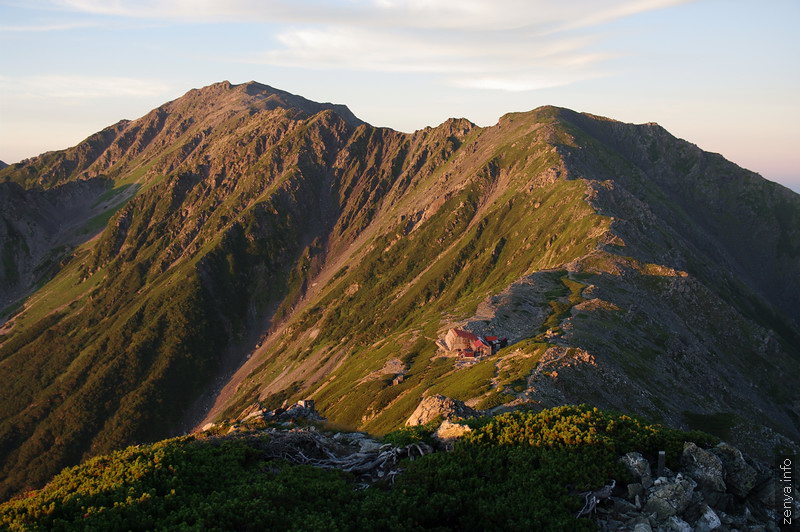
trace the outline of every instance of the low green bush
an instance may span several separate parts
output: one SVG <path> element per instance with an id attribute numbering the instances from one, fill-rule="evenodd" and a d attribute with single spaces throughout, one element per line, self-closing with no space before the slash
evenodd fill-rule
<path id="1" fill-rule="evenodd" d="M 626 480 L 618 456 L 632 450 L 653 458 L 659 450 L 667 450 L 668 461 L 676 461 L 685 440 L 708 446 L 717 440 L 700 432 L 687 433 L 583 405 L 559 407 L 539 412 L 519 411 L 495 417 L 468 420 L 473 429 L 450 453 L 438 452 L 405 463 L 395 482 L 358 490 L 356 479 L 343 473 L 265 459 L 262 450 L 266 435 L 258 432 L 239 437 L 177 438 L 150 445 L 130 447 L 62 471 L 46 486 L 0 505 L 0 528 L 14 530 L 399 530 L 595 530 L 593 520 L 573 518 L 583 503 L 578 491 L 599 488 L 611 478 Z M 385 441 L 400 446 L 429 439 L 434 424 L 402 429 L 386 436 Z"/>
<path id="2" fill-rule="evenodd" d="M 382 438 L 382 442 L 391 444 L 395 446 L 403 446 L 421 442 L 425 442 L 430 443 L 433 433 L 438 427 L 442 420 L 438 418 L 424 425 L 412 426 L 406 426 L 391 432 L 387 434 Z"/>

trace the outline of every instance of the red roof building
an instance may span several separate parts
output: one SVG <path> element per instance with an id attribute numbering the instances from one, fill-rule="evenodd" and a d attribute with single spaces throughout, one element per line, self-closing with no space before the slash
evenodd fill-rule
<path id="1" fill-rule="evenodd" d="M 445 341 L 448 347 L 452 351 L 470 349 L 473 342 L 479 339 L 478 337 L 470 332 L 459 329 L 451 328 L 447 333 L 445 337 Z"/>
<path id="2" fill-rule="evenodd" d="M 472 342 L 472 348 L 477 355 L 484 356 L 488 356 L 492 354 L 492 348 L 484 342 L 479 339 Z"/>

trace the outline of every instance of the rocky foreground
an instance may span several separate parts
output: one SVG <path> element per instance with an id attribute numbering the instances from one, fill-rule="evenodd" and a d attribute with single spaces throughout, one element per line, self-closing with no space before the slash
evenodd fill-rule
<path id="1" fill-rule="evenodd" d="M 632 530 L 636 532 L 746 531 L 779 530 L 779 485 L 775 472 L 763 464 L 750 459 L 737 449 L 723 442 L 708 451 L 688 441 L 681 456 L 681 469 L 673 472 L 665 467 L 658 475 L 654 475 L 650 463 L 637 452 L 628 453 L 621 459 L 636 481 L 624 486 L 618 496 L 611 495 L 595 506 L 595 517 L 601 530 L 615 531 Z M 788 507 L 796 514 L 798 509 L 796 505 Z"/>

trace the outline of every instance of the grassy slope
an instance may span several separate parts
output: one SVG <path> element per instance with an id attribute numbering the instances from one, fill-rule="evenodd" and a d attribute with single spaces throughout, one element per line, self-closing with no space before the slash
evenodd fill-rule
<path id="1" fill-rule="evenodd" d="M 591 380 L 575 382 L 577 400 L 591 396 L 606 404 L 630 408 L 680 424 L 682 408 L 713 412 L 735 410 L 752 426 L 759 408 L 775 413 L 773 428 L 785 432 L 792 422 L 783 409 L 789 402 L 769 383 L 784 374 L 796 382 L 799 370 L 790 341 L 774 351 L 756 354 L 764 328 L 780 330 L 781 321 L 753 313 L 718 282 L 713 255 L 699 254 L 692 244 L 710 238 L 683 230 L 692 218 L 691 211 L 665 184 L 649 180 L 646 172 L 631 162 L 631 153 L 617 151 L 570 122 L 561 110 L 546 107 L 533 113 L 509 115 L 501 124 L 507 131 L 487 130 L 465 141 L 462 149 L 483 154 L 481 161 L 466 172 L 451 161 L 423 182 L 427 190 L 435 190 L 445 178 L 459 182 L 444 204 L 408 235 L 404 217 L 365 246 L 366 251 L 342 270 L 316 300 L 312 300 L 241 386 L 224 414 L 232 417 L 257 398 L 274 407 L 284 400 L 313 396 L 332 421 L 381 433 L 400 425 L 425 393 L 444 393 L 488 408 L 509 400 L 520 390 L 547 345 L 545 336 L 520 343 L 469 369 L 454 371 L 452 360 L 434 358 L 433 340 L 447 323 L 471 317 L 479 301 L 528 273 L 560 266 L 584 255 L 577 268 L 586 272 L 563 277 L 563 291 L 549 300 L 550 314 L 541 328 L 561 335 L 561 324 L 569 318 L 568 345 L 578 345 L 601 355 L 614 372 L 619 370 L 644 401 L 636 404 L 618 390 L 595 390 Z M 613 186 L 643 198 L 661 218 L 645 217 L 629 199 L 593 192 L 592 205 L 618 217 L 615 228 L 626 240 L 607 236 L 609 219 L 598 216 L 583 200 L 584 183 L 559 180 L 540 186 L 525 186 L 535 177 L 558 165 L 558 157 L 546 149 L 555 144 L 563 155 L 589 153 L 589 161 L 569 157 L 580 176 L 616 180 Z M 670 249 L 703 263 L 689 271 L 706 285 L 694 285 L 685 297 L 672 289 L 687 274 L 672 268 Z M 403 360 L 408 373 L 402 384 L 391 386 L 391 374 L 374 380 L 365 378 L 394 357 Z M 573 313 L 572 308 L 582 302 L 581 290 L 592 283 L 596 293 L 609 299 L 598 308 Z M 756 383 L 760 396 L 751 398 L 755 406 L 738 402 L 733 391 L 749 379 Z M 647 128 L 622 125 L 630 130 L 628 141 L 634 145 Z M 495 151 L 481 152 L 480 146 L 489 136 Z M 699 351 L 686 338 L 704 338 Z M 626 229 L 634 224 L 647 228 L 635 234 Z M 692 179 L 721 179 L 713 172 Z M 602 240 L 606 252 L 590 253 Z M 406 197 L 419 200 L 412 186 Z M 313 369 L 324 365 L 329 369 L 316 375 Z M 505 193 L 496 191 L 504 178 Z M 752 288 L 742 287 L 741 294 L 752 293 Z"/>
<path id="2" fill-rule="evenodd" d="M 209 183 L 189 175 L 175 176 L 141 189 L 136 197 L 115 215 L 99 240 L 83 247 L 63 271 L 31 299 L 0 347 L 0 374 L 7 385 L 3 391 L 0 436 L 4 492 L 44 481 L 58 468 L 77 461 L 83 456 L 116 448 L 132 441 L 151 440 L 171 432 L 187 407 L 216 374 L 227 342 L 242 332 L 250 307 L 264 308 L 284 297 L 287 268 L 302 251 L 301 243 L 308 238 L 313 220 L 305 216 L 306 198 L 315 196 L 322 162 L 305 154 L 321 127 L 313 127 L 279 139 L 273 148 L 290 154 L 280 162 L 291 166 L 282 173 L 266 166 L 276 179 L 263 180 L 250 173 L 231 183 L 224 194 L 209 194 Z M 212 216 L 186 219 L 189 208 L 194 212 L 210 212 Z"/>
<path id="3" fill-rule="evenodd" d="M 532 116 L 515 116 L 505 124 L 511 131 L 489 140 L 492 150 L 483 154 L 485 163 L 461 172 L 467 176 L 440 207 L 408 235 L 404 217 L 368 244 L 366 252 L 331 282 L 316 301 L 308 302 L 308 309 L 291 322 L 290 332 L 239 388 L 239 393 L 223 415 L 233 416 L 254 400 L 265 385 L 273 384 L 287 391 L 268 398 L 270 404 L 312 393 L 322 411 L 334 422 L 382 433 L 400 426 L 416 406 L 422 394 L 444 393 L 463 399 L 499 394 L 489 383 L 499 370 L 494 366 L 508 351 L 467 370 L 454 371 L 452 359 L 435 359 L 434 339 L 443 325 L 443 315 L 455 320 L 471 316 L 480 302 L 528 273 L 559 266 L 593 251 L 608 225 L 608 220 L 595 214 L 585 200 L 585 183 L 560 179 L 541 186 L 529 186 L 537 177 L 558 164 L 542 130 L 531 127 L 551 120 L 539 114 Z M 391 387 L 389 378 L 361 381 L 367 374 L 379 369 L 390 358 L 400 358 L 409 368 L 404 383 Z M 333 359 L 338 369 L 311 382 L 286 379 L 314 356 L 319 366 Z M 522 379 L 534 363 L 528 359 L 510 381 Z M 446 164 L 440 172 L 453 180 L 454 167 Z M 419 186 L 435 189 L 435 174 Z M 490 131 L 475 140 L 477 152 Z M 317 330 L 312 340 L 307 332 Z M 406 195 L 414 198 L 413 188 Z M 492 164 L 501 170 L 492 172 Z"/>

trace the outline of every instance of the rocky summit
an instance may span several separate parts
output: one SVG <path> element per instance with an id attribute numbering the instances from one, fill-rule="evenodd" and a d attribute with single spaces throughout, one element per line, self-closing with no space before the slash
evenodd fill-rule
<path id="1" fill-rule="evenodd" d="M 706 430 L 754 456 L 769 456 L 775 447 L 796 449 L 800 433 L 800 314 L 800 195 L 674 136 L 656 124 L 634 125 L 551 106 L 502 116 L 494 127 L 479 127 L 462 117 L 408 134 L 365 124 L 343 105 L 316 102 L 261 84 L 224 82 L 193 90 L 138 119 L 116 123 L 73 147 L 0 168 L 0 383 L 0 499 L 44 483 L 61 468 L 129 444 L 152 441 L 257 411 L 270 412 L 308 398 L 331 424 L 379 435 L 401 428 L 410 417 L 423 424 L 449 412 L 497 412 L 585 403 L 645 417 L 673 427 Z M 687 481 L 667 476 L 664 485 L 703 491 L 707 506 L 721 519 L 717 494 L 743 498 L 751 475 L 734 450 L 716 450 L 685 464 Z M 708 513 L 690 497 L 685 510 L 665 517 L 696 521 Z M 647 504 L 657 505 L 660 495 L 648 491 Z"/>

